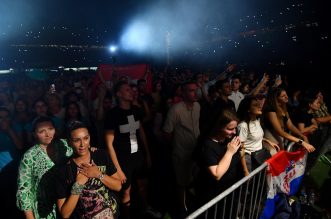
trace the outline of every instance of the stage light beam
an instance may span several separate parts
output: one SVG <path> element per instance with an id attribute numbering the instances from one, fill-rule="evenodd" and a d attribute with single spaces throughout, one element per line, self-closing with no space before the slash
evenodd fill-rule
<path id="1" fill-rule="evenodd" d="M 116 52 L 118 48 L 117 47 L 116 45 L 111 45 L 109 48 L 109 49 L 112 54 Z"/>
<path id="2" fill-rule="evenodd" d="M 148 26 L 148 24 L 139 21 L 135 21 L 137 22 L 134 22 L 130 25 L 122 36 L 121 39 L 121 44 L 125 50 L 133 50 L 139 52 L 143 52 L 147 50 L 151 45 L 150 46 L 151 40 L 151 27 Z"/>

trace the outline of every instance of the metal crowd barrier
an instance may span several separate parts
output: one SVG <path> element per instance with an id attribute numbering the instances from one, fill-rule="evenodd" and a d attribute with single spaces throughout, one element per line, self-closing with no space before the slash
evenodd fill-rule
<path id="1" fill-rule="evenodd" d="M 266 198 L 266 188 L 265 184 L 267 163 L 266 162 L 254 170 L 247 176 L 243 178 L 226 190 L 195 211 L 187 217 L 187 219 L 200 218 L 212 218 L 216 219 L 221 218 L 232 219 L 230 218 L 238 219 L 242 218 L 243 219 L 258 218 L 258 217 L 264 206 L 263 205 Z M 227 204 L 227 198 L 231 200 Z"/>
<path id="2" fill-rule="evenodd" d="M 232 186 L 198 209 L 188 216 L 187 219 L 202 218 L 208 219 L 211 218 L 217 219 L 221 218 L 232 219 L 245 219 L 258 218 L 264 206 L 264 201 L 266 200 L 267 194 L 265 182 L 266 176 L 266 170 L 267 164 L 266 162 L 254 170 L 247 176 L 246 176 L 240 180 Z M 292 142 L 288 145 L 286 150 L 290 152 L 295 150 L 295 144 Z M 231 193 L 231 200 L 230 207 L 228 206 L 226 201 Z M 225 218 L 225 211 L 228 214 Z M 233 203 L 235 199 L 237 203 Z M 209 215 L 210 211 L 213 215 Z"/>

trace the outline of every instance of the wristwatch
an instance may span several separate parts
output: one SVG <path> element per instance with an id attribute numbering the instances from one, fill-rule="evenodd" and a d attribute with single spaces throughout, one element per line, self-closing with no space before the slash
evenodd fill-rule
<path id="1" fill-rule="evenodd" d="M 101 182 L 104 178 L 106 176 L 102 173 L 101 173 L 98 178 Z"/>
<path id="2" fill-rule="evenodd" d="M 302 139 L 298 139 L 300 140 L 296 143 L 299 145 L 303 145 L 303 140 Z"/>

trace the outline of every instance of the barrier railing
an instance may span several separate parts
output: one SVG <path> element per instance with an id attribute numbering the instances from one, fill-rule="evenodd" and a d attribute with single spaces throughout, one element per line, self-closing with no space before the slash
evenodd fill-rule
<path id="1" fill-rule="evenodd" d="M 195 211 L 186 218 L 191 219 L 196 218 L 203 215 L 203 218 L 236 218 L 243 218 L 247 219 L 252 218 L 257 218 L 262 210 L 263 206 L 266 196 L 266 188 L 265 184 L 267 163 L 265 162 L 253 171 L 247 176 L 243 178 L 226 190 Z M 230 206 L 229 208 L 226 201 L 231 193 Z M 209 216 L 209 213 L 214 214 Z M 234 199 L 236 201 L 234 204 Z M 218 206 L 222 204 L 222 206 Z"/>

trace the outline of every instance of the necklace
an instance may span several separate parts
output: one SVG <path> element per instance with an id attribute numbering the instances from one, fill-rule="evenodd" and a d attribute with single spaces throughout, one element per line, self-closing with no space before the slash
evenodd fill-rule
<path id="1" fill-rule="evenodd" d="M 72 159 L 75 163 L 78 167 L 79 166 L 83 163 L 90 163 L 88 164 L 92 163 L 91 160 L 91 153 L 89 153 L 88 156 L 88 158 L 84 158 L 80 157 L 74 158 Z"/>
<path id="2" fill-rule="evenodd" d="M 221 143 L 225 141 L 223 140 L 218 140 L 214 138 L 211 138 L 211 140 L 217 143 Z"/>

